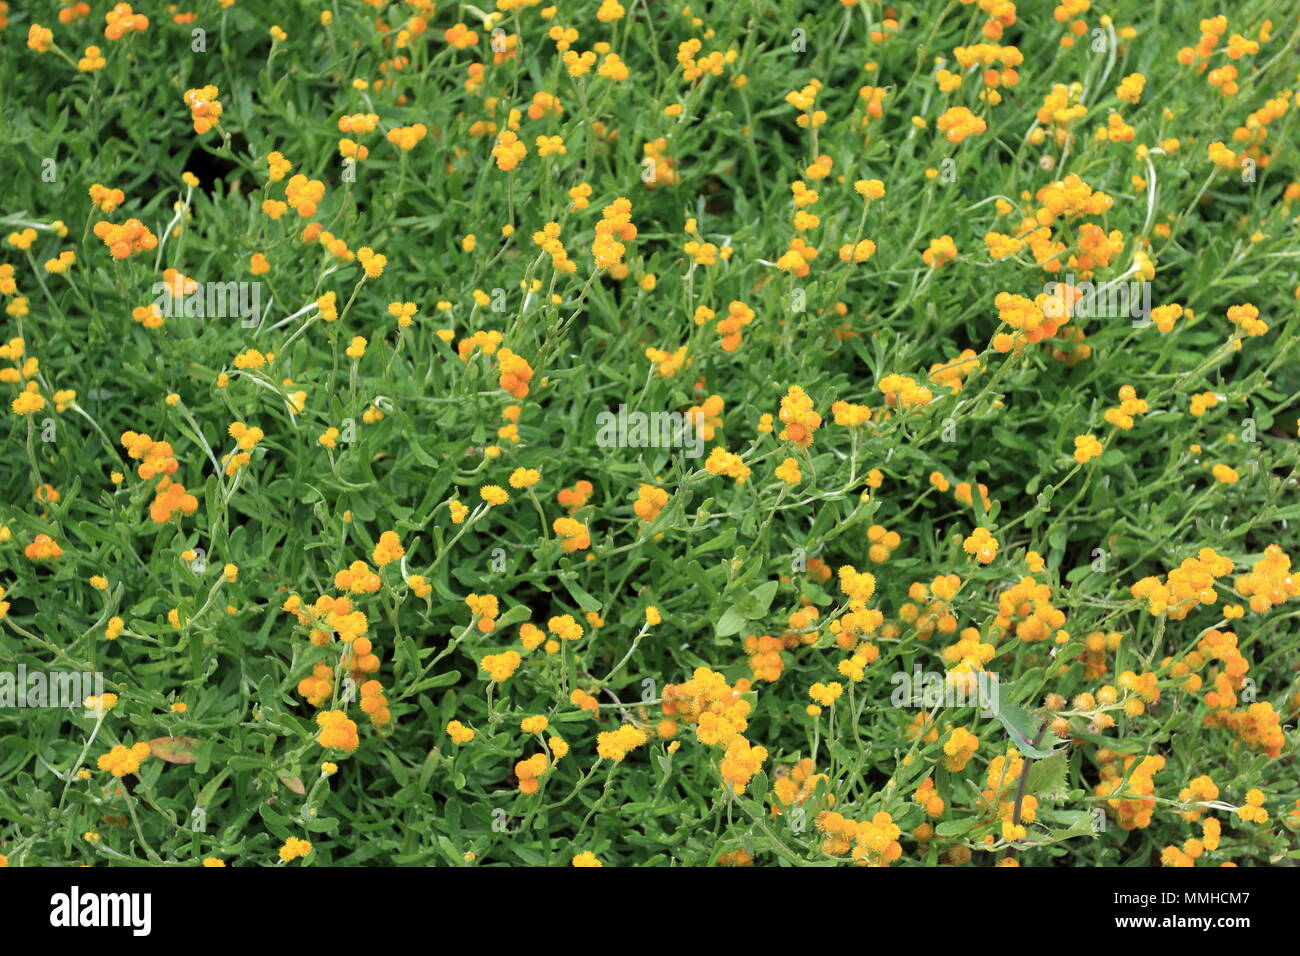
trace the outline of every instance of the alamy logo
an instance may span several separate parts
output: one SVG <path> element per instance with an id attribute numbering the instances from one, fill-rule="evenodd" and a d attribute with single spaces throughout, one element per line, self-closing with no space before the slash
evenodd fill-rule
<path id="1" fill-rule="evenodd" d="M 104 680 L 102 672 L 58 671 L 47 672 L 37 670 L 29 671 L 21 662 L 15 671 L 0 671 L 0 709 L 13 708 L 60 708 L 82 706 L 88 697 L 102 697 L 104 693 Z M 86 716 L 94 716 L 88 708 Z"/>
<path id="2" fill-rule="evenodd" d="M 1115 281 L 1098 284 L 1088 281 L 1076 281 L 1073 274 L 1068 274 L 1063 282 L 1049 281 L 1043 289 L 1049 298 L 1043 310 L 1047 318 L 1063 318 L 1067 315 L 1078 319 L 1128 317 L 1134 319 L 1149 319 L 1152 307 L 1151 284 L 1144 281 Z"/>
<path id="3" fill-rule="evenodd" d="M 106 927 L 131 927 L 134 936 L 148 936 L 151 931 L 151 913 L 152 901 L 150 893 L 81 893 L 78 886 L 73 885 L 68 893 L 54 894 L 51 898 L 50 925 L 57 928 Z"/>
<path id="4" fill-rule="evenodd" d="M 1000 694 L 997 674 L 985 671 L 969 672 L 943 672 L 923 671 L 918 663 L 911 674 L 905 671 L 897 671 L 890 677 L 895 689 L 891 696 L 891 705 L 901 708 L 921 708 L 979 706 L 984 717 L 994 717 L 998 711 Z"/>
<path id="5" fill-rule="evenodd" d="M 701 428 L 703 417 L 698 411 L 694 416 L 684 412 L 658 412 L 628 411 L 626 404 L 619 404 L 617 411 L 603 410 L 597 416 L 597 446 L 604 448 L 681 448 L 687 458 L 699 458 L 703 453 L 704 440 Z"/>
<path id="6" fill-rule="evenodd" d="M 261 298 L 262 282 L 201 282 L 180 277 L 173 282 L 157 282 L 152 286 L 153 304 L 164 318 L 188 317 L 199 318 L 241 318 L 246 326 L 254 325 L 261 312 Z"/>

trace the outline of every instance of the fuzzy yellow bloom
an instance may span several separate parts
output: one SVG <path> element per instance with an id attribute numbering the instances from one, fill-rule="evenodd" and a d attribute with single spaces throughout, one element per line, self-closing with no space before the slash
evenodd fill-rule
<path id="1" fill-rule="evenodd" d="M 1075 449 L 1074 457 L 1079 464 L 1084 464 L 1103 453 L 1103 445 L 1093 434 L 1077 435 L 1074 440 Z"/>
<path id="2" fill-rule="evenodd" d="M 372 552 L 372 559 L 377 566 L 382 567 L 387 564 L 399 560 L 405 555 L 405 551 L 400 541 L 400 537 L 395 531 L 387 530 L 382 533 L 378 542 Z"/>
<path id="3" fill-rule="evenodd" d="M 549 721 L 544 715 L 537 715 L 524 718 L 520 723 L 520 728 L 524 733 L 533 734 L 540 734 L 546 731 L 549 725 Z"/>
<path id="4" fill-rule="evenodd" d="M 116 745 L 109 752 L 102 755 L 98 758 L 98 769 L 107 771 L 117 778 L 136 773 L 142 764 L 151 754 L 150 745 L 144 742 L 139 742 L 128 748 L 123 745 Z"/>
<path id="5" fill-rule="evenodd" d="M 617 730 L 598 733 L 597 750 L 599 756 L 604 759 L 620 762 L 634 749 L 646 743 L 648 737 L 644 732 L 632 725 L 624 723 Z"/>
<path id="6" fill-rule="evenodd" d="M 463 745 L 472 741 L 475 737 L 475 731 L 456 720 L 448 721 L 445 730 L 455 744 L 459 745 Z"/>
<path id="7" fill-rule="evenodd" d="M 829 684 L 815 683 L 809 688 L 809 696 L 823 707 L 830 707 L 843 694 L 843 686 L 836 681 Z"/>
<path id="8" fill-rule="evenodd" d="M 281 861 L 286 862 L 305 857 L 312 851 L 312 843 L 296 837 L 289 837 L 279 849 L 278 854 Z"/>
<path id="9" fill-rule="evenodd" d="M 482 500 L 491 506 L 497 506 L 506 503 L 509 499 L 509 493 L 497 485 L 485 485 L 480 488 L 480 496 Z"/>
<path id="10" fill-rule="evenodd" d="M 540 481 L 541 475 L 538 470 L 519 467 L 511 475 L 509 479 L 509 483 L 513 488 L 520 489 L 525 489 L 531 487 Z"/>
<path id="11" fill-rule="evenodd" d="M 968 554 L 976 558 L 980 564 L 989 564 L 997 554 L 998 548 L 998 543 L 989 529 L 982 527 L 976 527 L 970 536 L 963 541 L 963 550 Z"/>
<path id="12" fill-rule="evenodd" d="M 497 654 L 486 655 L 480 662 L 481 667 L 494 682 L 503 683 L 513 675 L 523 661 L 516 651 L 507 651 Z"/>

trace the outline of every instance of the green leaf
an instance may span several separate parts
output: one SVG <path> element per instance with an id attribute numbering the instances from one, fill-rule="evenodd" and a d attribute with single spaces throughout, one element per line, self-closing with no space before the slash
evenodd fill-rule
<path id="1" fill-rule="evenodd" d="M 562 580 L 566 588 L 575 601 L 583 611 L 599 611 L 602 605 L 598 600 L 574 581 L 568 578 L 563 578 Z"/>
<path id="2" fill-rule="evenodd" d="M 942 821 L 935 826 L 935 834 L 940 837 L 955 837 L 966 833 L 975 827 L 978 823 L 978 819 L 970 817 Z"/>
<path id="3" fill-rule="evenodd" d="M 1032 742 L 1039 731 L 1039 722 L 1027 711 L 1011 705 L 1003 705 L 999 704 L 996 716 L 1007 731 L 1014 745 L 1023 756 L 1035 759 L 1044 759 L 1053 755 L 1055 744 L 1060 742 L 1049 731 L 1045 731 L 1038 747 Z"/>
<path id="4" fill-rule="evenodd" d="M 739 633 L 746 625 L 748 621 L 747 617 L 734 607 L 725 611 L 717 621 L 715 625 L 715 632 L 718 637 L 728 637 Z"/>
<path id="5" fill-rule="evenodd" d="M 1092 824 L 1088 813 L 1084 811 L 1065 811 L 1057 814 L 1056 819 L 1069 822 L 1067 827 L 1048 828 L 1048 840 L 1040 842 L 1047 843 L 1057 842 L 1082 836 L 1096 837 L 1097 833 Z"/>
<path id="6" fill-rule="evenodd" d="M 749 615 L 751 619 L 761 618 L 768 613 L 779 586 L 779 581 L 770 581 L 759 586 L 750 593 L 753 603 L 753 613 Z"/>
<path id="7" fill-rule="evenodd" d="M 1027 787 L 1027 792 L 1041 799 L 1059 800 L 1064 798 L 1066 790 L 1067 758 L 1064 751 L 1059 751 L 1051 757 L 1036 761 L 1030 769 Z"/>
<path id="8" fill-rule="evenodd" d="M 451 670 L 433 676 L 421 681 L 410 688 L 406 695 L 453 685 L 459 682 L 462 676 L 459 671 Z"/>
<path id="9" fill-rule="evenodd" d="M 532 614 L 531 610 L 525 605 L 517 605 L 505 611 L 506 612 L 496 619 L 497 628 L 504 628 L 528 620 Z"/>
<path id="10" fill-rule="evenodd" d="M 760 770 L 751 780 L 748 789 L 748 795 L 759 804 L 759 811 L 762 812 L 762 804 L 768 792 L 769 786 L 769 779 L 765 772 Z"/>

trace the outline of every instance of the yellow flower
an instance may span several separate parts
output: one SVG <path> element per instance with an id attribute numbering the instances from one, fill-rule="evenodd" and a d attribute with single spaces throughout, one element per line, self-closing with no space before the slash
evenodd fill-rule
<path id="1" fill-rule="evenodd" d="M 528 469 L 521 467 L 516 469 L 511 475 L 509 479 L 510 486 L 517 489 L 526 489 L 536 484 L 541 478 L 540 472 L 534 469 Z"/>
<path id="2" fill-rule="evenodd" d="M 886 191 L 884 183 L 880 180 L 866 180 L 864 179 L 855 181 L 854 188 L 859 194 L 868 199 L 878 199 L 883 197 Z"/>
<path id="3" fill-rule="evenodd" d="M 388 530 L 382 533 L 379 540 L 372 553 L 372 559 L 377 566 L 381 567 L 392 562 L 399 560 L 404 556 L 405 552 L 398 535 L 395 531 Z"/>
<path id="4" fill-rule="evenodd" d="M 52 44 L 53 32 L 37 23 L 32 23 L 29 28 L 27 40 L 27 47 L 39 53 L 47 52 Z"/>
<path id="5" fill-rule="evenodd" d="M 970 536 L 963 541 L 963 548 L 966 553 L 976 558 L 980 564 L 989 564 L 996 556 L 999 546 L 989 529 L 982 527 L 976 527 Z"/>
<path id="6" fill-rule="evenodd" d="M 521 664 L 521 657 L 516 651 L 506 651 L 504 652 L 485 656 L 480 662 L 481 667 L 494 682 L 503 683 L 511 677 Z"/>
<path id="7" fill-rule="evenodd" d="M 538 715 L 524 718 L 520 724 L 520 728 L 524 733 L 533 734 L 541 734 L 549 727 L 549 720 L 544 716 Z"/>
<path id="8" fill-rule="evenodd" d="M 601 758 L 621 762 L 630 751 L 646 743 L 647 735 L 633 725 L 624 723 L 617 730 L 598 733 L 597 752 Z"/>
<path id="9" fill-rule="evenodd" d="M 1222 463 L 1217 463 L 1212 468 L 1212 473 L 1215 480 L 1221 484 L 1229 484 L 1236 483 L 1239 479 L 1238 471 Z"/>
<path id="10" fill-rule="evenodd" d="M 479 492 L 482 500 L 491 506 L 497 506 L 506 503 L 509 499 L 509 493 L 499 486 L 489 484 L 481 487 Z"/>
<path id="11" fill-rule="evenodd" d="M 456 720 L 452 720 L 446 726 L 446 732 L 451 738 L 453 742 L 458 745 L 463 745 L 471 741 L 475 738 L 475 731 Z"/>
<path id="12" fill-rule="evenodd" d="M 1074 456 L 1078 464 L 1084 464 L 1102 454 L 1103 448 L 1100 441 L 1092 434 L 1078 435 L 1074 440 L 1075 449 Z"/>
<path id="13" fill-rule="evenodd" d="M 100 770 L 106 770 L 117 778 L 136 773 L 142 764 L 151 754 L 149 743 L 139 742 L 129 748 L 123 745 L 116 745 L 107 753 L 100 756 L 97 763 Z"/>
<path id="14" fill-rule="evenodd" d="M 279 850 L 278 854 L 281 861 L 286 862 L 305 857 L 312 851 L 312 843 L 296 837 L 289 837 Z"/>
<path id="15" fill-rule="evenodd" d="M 835 681 L 829 684 L 815 683 L 809 688 L 809 696 L 823 707 L 830 707 L 843 694 L 843 686 Z"/>

